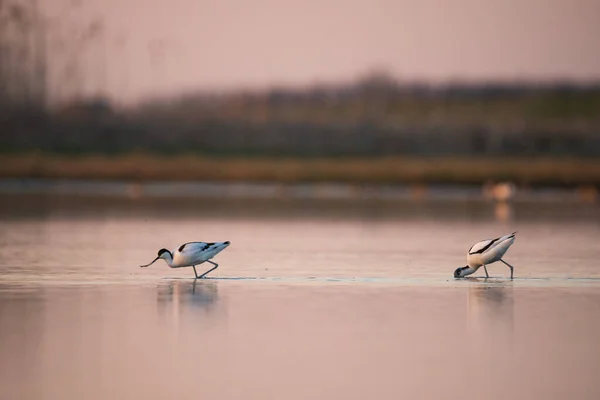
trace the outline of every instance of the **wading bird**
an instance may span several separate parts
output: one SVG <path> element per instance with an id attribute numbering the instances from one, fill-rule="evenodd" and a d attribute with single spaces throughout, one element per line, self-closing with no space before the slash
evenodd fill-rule
<path id="1" fill-rule="evenodd" d="M 486 265 L 499 261 L 500 261 L 509 267 L 511 272 L 511 279 L 513 279 L 514 267 L 501 259 L 514 241 L 516 232 L 511 233 L 513 234 L 503 236 L 495 239 L 489 239 L 481 241 L 473 245 L 469 250 L 467 256 L 467 266 L 458 268 L 454 272 L 454 278 L 461 278 L 474 273 L 483 265 L 487 279 L 489 277 Z"/>
<path id="2" fill-rule="evenodd" d="M 200 242 L 191 242 L 181 245 L 177 250 L 172 252 L 164 248 L 158 251 L 158 255 L 155 260 L 148 264 L 139 266 L 143 268 L 151 265 L 159 259 L 164 259 L 171 268 L 193 267 L 196 279 L 202 278 L 210 272 L 217 268 L 218 264 L 209 260 L 230 245 L 229 241 L 224 242 L 216 242 L 212 243 Z M 196 271 L 196 266 L 205 262 L 207 262 L 215 266 L 206 272 L 199 276 Z"/>

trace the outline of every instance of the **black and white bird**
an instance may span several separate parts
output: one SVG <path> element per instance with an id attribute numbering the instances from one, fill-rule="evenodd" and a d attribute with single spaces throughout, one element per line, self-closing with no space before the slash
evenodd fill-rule
<path id="1" fill-rule="evenodd" d="M 145 265 L 141 265 L 142 268 L 150 266 L 159 259 L 164 259 L 171 268 L 193 267 L 196 279 L 202 278 L 210 272 L 217 268 L 218 264 L 209 260 L 230 245 L 229 241 L 224 242 L 216 242 L 212 243 L 200 242 L 191 242 L 181 245 L 177 250 L 172 252 L 164 248 L 158 251 L 158 256 L 150 263 Z M 199 276 L 196 271 L 196 266 L 205 262 L 207 262 L 215 266 L 206 272 Z"/>
<path id="2" fill-rule="evenodd" d="M 502 258 L 506 252 L 513 243 L 517 232 L 513 232 L 512 234 L 493 239 L 489 239 L 481 241 L 473 245 L 469 250 L 467 256 L 467 266 L 458 268 L 454 272 L 454 278 L 461 278 L 474 273 L 483 265 L 486 274 L 486 278 L 490 278 L 486 266 L 495 262 L 500 261 L 509 267 L 511 272 L 511 279 L 513 279 L 514 268 L 502 259 Z"/>

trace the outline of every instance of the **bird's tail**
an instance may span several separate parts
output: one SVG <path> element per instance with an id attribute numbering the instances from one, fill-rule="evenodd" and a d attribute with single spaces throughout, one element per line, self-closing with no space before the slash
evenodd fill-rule
<path id="1" fill-rule="evenodd" d="M 508 235 L 503 236 L 499 238 L 497 244 L 501 243 L 507 240 L 514 239 L 517 232 L 517 231 L 514 232 Z"/>
<path id="2" fill-rule="evenodd" d="M 501 243 L 502 242 L 509 239 L 514 239 L 515 237 L 515 233 L 517 233 L 517 231 L 515 231 L 509 235 L 504 236 L 500 238 Z"/>

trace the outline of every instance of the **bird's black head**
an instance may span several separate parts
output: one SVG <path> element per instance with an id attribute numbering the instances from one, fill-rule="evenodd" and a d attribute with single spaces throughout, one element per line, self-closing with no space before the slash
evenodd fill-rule
<path id="1" fill-rule="evenodd" d="M 461 278 L 462 276 L 461 272 L 465 269 L 466 269 L 469 267 L 467 266 L 463 267 L 461 267 L 457 268 L 454 272 L 454 278 Z"/>
<path id="2" fill-rule="evenodd" d="M 162 248 L 164 249 L 160 249 L 158 252 L 158 257 L 162 257 L 160 256 L 165 253 L 169 253 L 170 255 L 170 251 L 169 250 Z"/>

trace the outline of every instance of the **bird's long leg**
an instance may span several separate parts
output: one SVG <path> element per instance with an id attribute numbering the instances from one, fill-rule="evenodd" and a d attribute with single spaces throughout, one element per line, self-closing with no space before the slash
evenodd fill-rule
<path id="1" fill-rule="evenodd" d="M 489 278 L 489 276 L 486 265 L 484 264 L 483 266 L 486 274 L 486 278 Z"/>
<path id="2" fill-rule="evenodd" d="M 194 270 L 195 276 L 196 279 L 200 278 L 199 277 L 196 271 L 195 265 L 193 266 L 192 266 Z"/>
<path id="3" fill-rule="evenodd" d="M 511 272 L 511 280 L 513 279 L 514 267 L 509 264 L 503 260 L 501 259 L 499 260 L 502 262 L 510 268 Z"/>
<path id="4" fill-rule="evenodd" d="M 206 261 L 214 265 L 215 266 L 211 269 L 207 271 L 197 278 L 202 278 L 209 273 L 217 268 L 218 268 L 218 264 L 213 262 L 209 260 Z"/>

